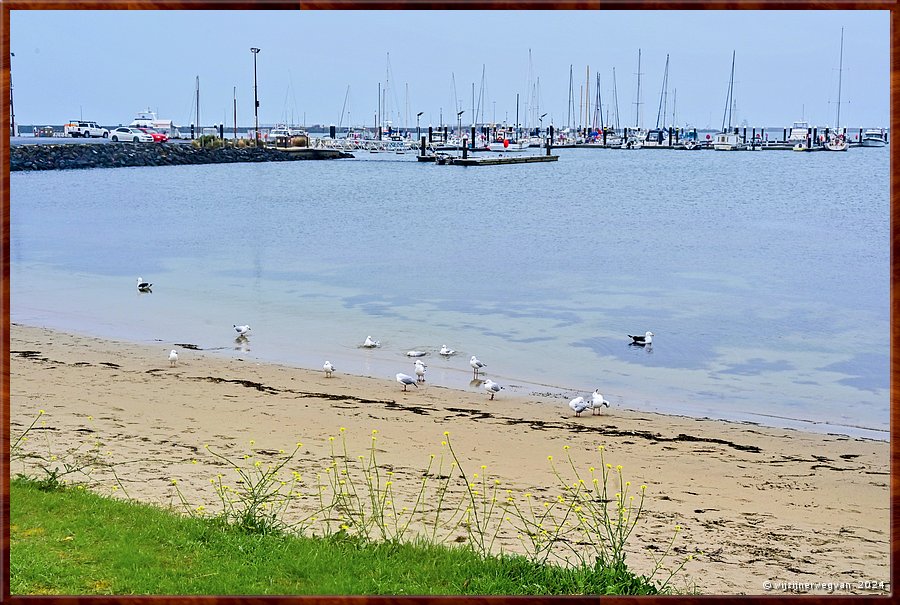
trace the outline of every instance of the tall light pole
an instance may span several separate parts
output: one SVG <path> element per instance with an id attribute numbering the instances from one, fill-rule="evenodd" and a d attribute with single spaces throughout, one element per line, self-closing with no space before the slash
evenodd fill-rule
<path id="1" fill-rule="evenodd" d="M 417 134 L 416 141 L 419 141 L 421 137 L 420 132 L 420 127 L 419 125 L 420 117 L 425 112 L 418 112 L 416 116 L 417 122 Z"/>
<path id="2" fill-rule="evenodd" d="M 258 117 L 258 111 L 259 105 L 257 87 L 257 55 L 261 49 L 254 47 L 250 49 L 253 55 L 254 63 L 254 99 L 255 103 L 254 107 L 255 123 L 255 144 L 258 148 L 259 144 Z"/>
<path id="3" fill-rule="evenodd" d="M 11 120 L 11 132 L 10 136 L 16 136 L 15 116 L 14 112 L 13 95 L 12 70 L 11 65 L 12 62 L 10 58 L 10 98 Z M 11 52 L 9 56 L 14 57 L 14 53 Z"/>

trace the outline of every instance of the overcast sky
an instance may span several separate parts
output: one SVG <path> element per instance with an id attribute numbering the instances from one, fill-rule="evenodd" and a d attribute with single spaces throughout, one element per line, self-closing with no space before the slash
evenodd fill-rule
<path id="1" fill-rule="evenodd" d="M 620 126 L 634 126 L 639 48 L 641 53 L 641 123 L 646 127 L 656 126 L 667 53 L 669 57 L 667 124 L 674 108 L 678 125 L 719 128 L 722 124 L 734 50 L 735 56 L 733 125 L 783 127 L 802 117 L 817 125 L 834 125 L 841 72 L 841 126 L 855 127 L 889 125 L 889 11 L 136 11 L 17 11 L 10 14 L 14 108 L 18 124 L 60 124 L 78 117 L 109 125 L 128 124 L 139 110 L 150 108 L 180 126 L 196 121 L 195 88 L 199 76 L 201 123 L 231 125 L 236 94 L 239 126 L 253 125 L 253 58 L 250 47 L 259 47 L 257 74 L 261 126 L 279 122 L 372 125 L 379 105 L 378 87 L 380 82 L 388 116 L 396 125 L 415 124 L 418 111 L 421 125 L 456 122 L 456 112 L 463 109 L 462 124 L 471 122 L 473 93 L 486 121 L 515 121 L 517 93 L 520 97 L 520 123 L 546 113 L 542 124 L 564 125 L 570 120 L 570 65 L 574 111 L 578 115 L 588 68 L 593 105 L 597 72 L 600 76 L 604 118 L 614 118 L 616 97 Z M 839 72 L 841 27 L 844 31 L 843 70 Z"/>

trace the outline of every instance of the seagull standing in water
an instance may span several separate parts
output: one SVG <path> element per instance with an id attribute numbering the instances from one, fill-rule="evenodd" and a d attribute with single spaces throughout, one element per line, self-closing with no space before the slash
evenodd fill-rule
<path id="1" fill-rule="evenodd" d="M 137 287 L 139 292 L 151 292 L 152 283 L 150 283 L 143 281 L 142 277 L 137 277 Z"/>
<path id="2" fill-rule="evenodd" d="M 477 359 L 477 357 L 473 355 L 470 360 L 470 365 L 473 369 L 475 378 L 477 379 L 478 373 L 487 365 Z"/>
<path id="3" fill-rule="evenodd" d="M 177 351 L 173 349 L 169 354 L 168 359 L 170 363 L 170 367 L 175 367 L 177 363 L 178 358 Z"/>
<path id="4" fill-rule="evenodd" d="M 233 327 L 237 333 L 239 337 L 246 337 L 251 328 L 249 325 L 233 325 Z"/>
<path id="5" fill-rule="evenodd" d="M 330 361 L 326 360 L 323 366 L 325 373 L 326 378 L 331 377 L 335 369 L 333 365 Z"/>
<path id="6" fill-rule="evenodd" d="M 569 407 L 574 411 L 576 416 L 580 416 L 581 413 L 590 407 L 591 404 L 585 401 L 584 397 L 580 396 L 573 399 L 569 402 Z"/>
<path id="7" fill-rule="evenodd" d="M 648 331 L 643 336 L 637 335 L 628 335 L 632 340 L 631 345 L 643 346 L 652 344 L 652 338 L 654 335 L 652 332 Z"/>
<path id="8" fill-rule="evenodd" d="M 380 341 L 372 340 L 371 336 L 367 336 L 362 346 L 366 348 L 374 348 L 380 346 Z"/>
<path id="9" fill-rule="evenodd" d="M 416 380 L 410 376 L 403 373 L 396 373 L 396 381 L 404 386 L 403 390 L 406 391 L 408 386 L 412 385 L 417 387 Z"/>
<path id="10" fill-rule="evenodd" d="M 603 398 L 603 395 L 599 391 L 599 389 L 595 389 L 595 390 L 592 394 L 592 400 L 590 405 L 592 412 L 593 416 L 595 411 L 599 414 L 603 412 L 599 409 L 603 406 L 609 408 L 609 402 Z"/>
<path id="11" fill-rule="evenodd" d="M 416 360 L 415 365 L 415 373 L 417 377 L 417 382 L 425 382 L 425 373 L 427 366 L 420 360 Z"/>
<path id="12" fill-rule="evenodd" d="M 490 379 L 485 381 L 483 386 L 486 391 L 491 394 L 490 400 L 493 400 L 495 394 L 496 394 L 505 387 L 503 387 Z"/>
<path id="13" fill-rule="evenodd" d="M 450 356 L 455 354 L 456 352 L 455 350 L 451 349 L 446 345 L 442 345 L 440 352 L 441 355 Z"/>

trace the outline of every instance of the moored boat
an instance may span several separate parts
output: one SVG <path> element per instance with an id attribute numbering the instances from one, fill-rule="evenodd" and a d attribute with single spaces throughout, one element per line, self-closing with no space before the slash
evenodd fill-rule
<path id="1" fill-rule="evenodd" d="M 866 129 L 863 134 L 860 143 L 864 147 L 883 147 L 887 144 L 886 134 L 884 129 Z"/>
<path id="2" fill-rule="evenodd" d="M 146 111 L 139 111 L 129 127 L 147 128 L 151 128 L 165 134 L 168 138 L 173 139 L 181 138 L 182 136 L 179 130 L 174 124 L 172 120 L 159 119 L 156 114 L 149 109 Z"/>

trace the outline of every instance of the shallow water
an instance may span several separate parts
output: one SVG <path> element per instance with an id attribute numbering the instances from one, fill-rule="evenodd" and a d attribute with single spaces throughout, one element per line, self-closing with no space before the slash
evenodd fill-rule
<path id="1" fill-rule="evenodd" d="M 189 343 L 224 354 L 318 369 L 329 358 L 340 372 L 392 378 L 396 372 L 413 373 L 407 349 L 426 350 L 428 383 L 477 390 L 467 359 L 474 354 L 487 364 L 488 375 L 511 391 L 585 394 L 599 387 L 614 406 L 887 438 L 889 368 L 889 154 L 887 148 L 808 154 L 784 152 L 739 153 L 562 149 L 555 163 L 468 168 L 419 164 L 412 155 L 362 153 L 356 160 L 13 173 L 11 177 L 11 321 L 139 342 L 160 342 L 161 364 L 173 343 Z M 627 334 L 655 332 L 653 348 L 630 347 Z M 252 325 L 249 341 L 235 343 L 232 323 Z M 137 276 L 154 283 L 153 294 L 137 294 Z M 358 348 L 368 334 L 382 343 L 375 351 Z M 447 360 L 436 354 L 443 343 L 459 351 Z M 561 398 L 548 398 L 548 405 L 565 406 Z"/>

